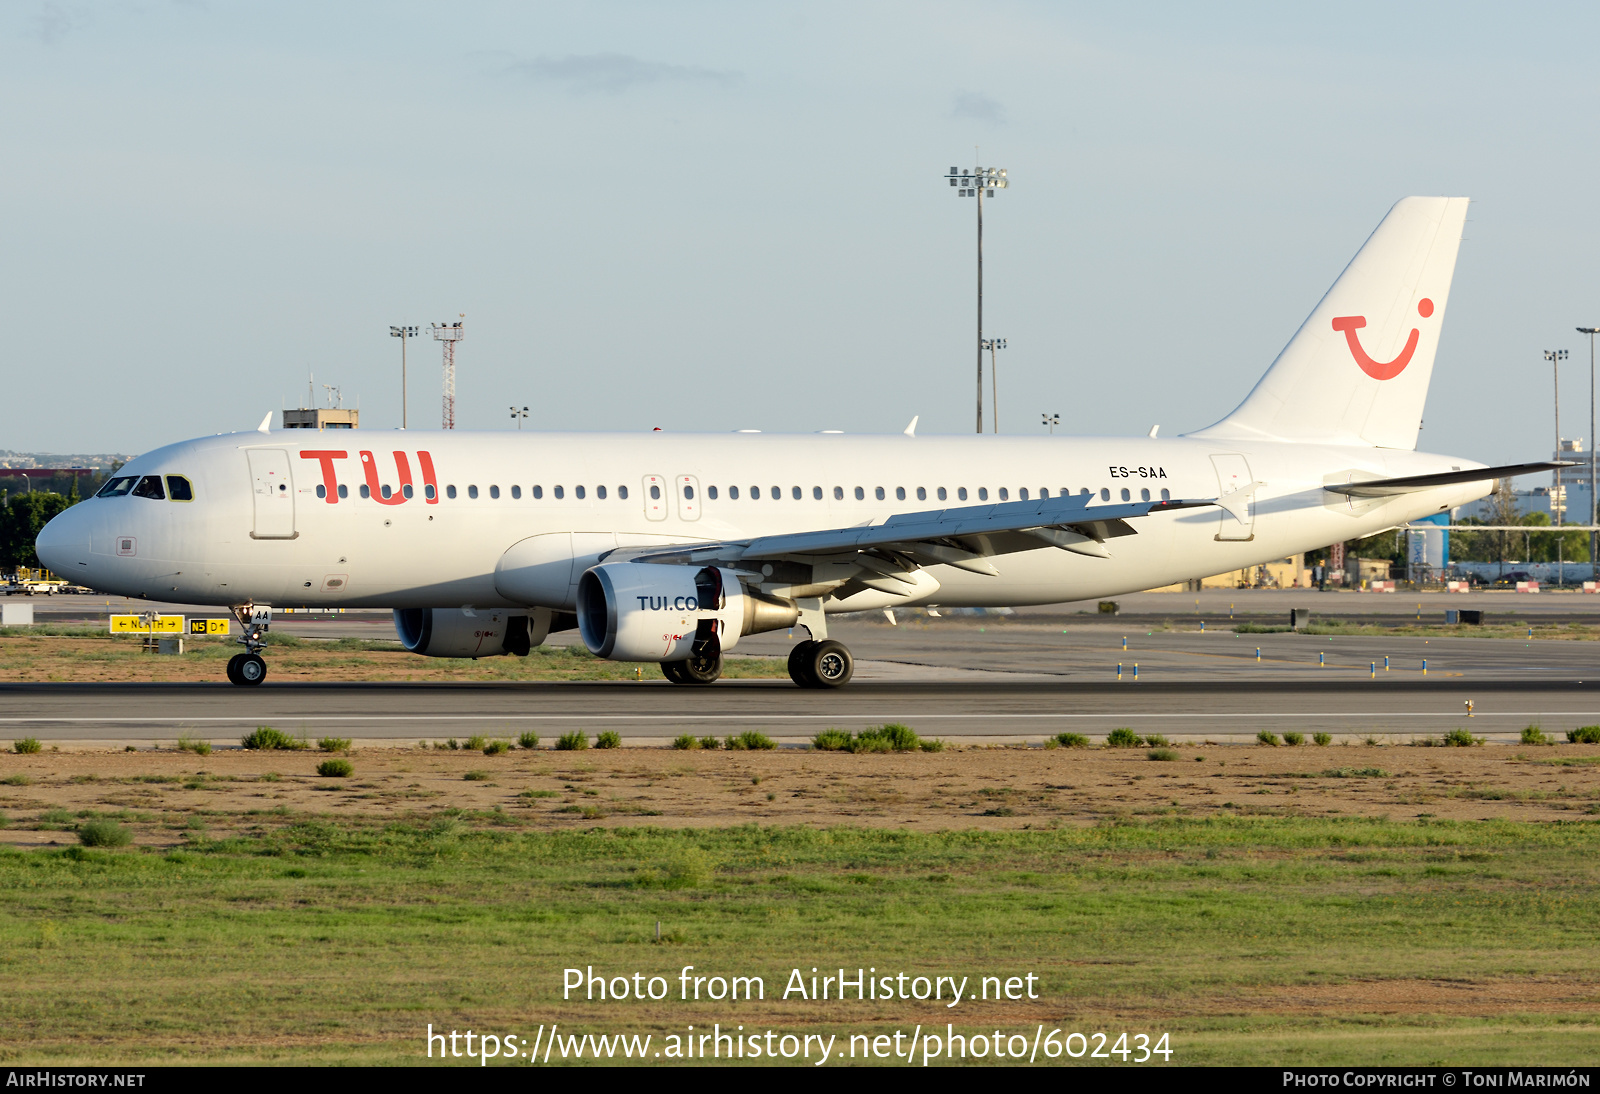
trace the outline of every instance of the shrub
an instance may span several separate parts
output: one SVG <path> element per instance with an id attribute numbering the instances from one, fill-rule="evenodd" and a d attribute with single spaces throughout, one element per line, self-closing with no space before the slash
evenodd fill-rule
<path id="1" fill-rule="evenodd" d="M 1286 745 L 1291 746 L 1299 746 L 1303 745 L 1305 739 L 1302 733 L 1294 731 L 1286 731 L 1283 735 L 1283 740 Z"/>
<path id="2" fill-rule="evenodd" d="M 918 750 L 920 743 L 920 738 L 911 727 L 897 723 L 889 723 L 863 732 L 863 735 L 874 733 L 882 736 L 889 744 L 892 750 L 902 752 Z"/>
<path id="3" fill-rule="evenodd" d="M 1331 744 L 1331 734 L 1324 732 L 1318 732 L 1313 735 L 1313 741 L 1316 746 L 1327 746 Z"/>
<path id="4" fill-rule="evenodd" d="M 1566 732 L 1568 742 L 1583 744 L 1600 744 L 1600 726 L 1585 726 Z M 23 751 L 19 747 L 18 751 Z"/>
<path id="5" fill-rule="evenodd" d="M 776 743 L 771 739 L 758 731 L 746 731 L 734 736 L 728 736 L 726 743 L 726 747 L 731 750 L 771 750 L 776 748 Z"/>
<path id="6" fill-rule="evenodd" d="M 282 776 L 278 773 L 268 771 L 259 776 L 259 781 L 268 782 L 276 782 L 281 781 Z"/>
<path id="7" fill-rule="evenodd" d="M 586 750 L 589 746 L 588 736 L 581 731 L 571 731 L 560 736 L 555 747 L 559 750 Z"/>
<path id="8" fill-rule="evenodd" d="M 537 749 L 539 745 L 540 739 L 536 733 L 528 731 L 520 734 L 518 738 L 518 744 L 520 748 L 527 750 Z"/>
<path id="9" fill-rule="evenodd" d="M 935 753 L 944 751 L 947 747 L 946 742 L 941 739 L 925 739 L 920 742 L 920 747 L 921 751 L 926 752 Z"/>
<path id="10" fill-rule="evenodd" d="M 1157 734 L 1151 734 L 1145 736 L 1144 740 L 1146 745 L 1153 747 L 1167 747 L 1170 743 L 1165 736 Z"/>
<path id="11" fill-rule="evenodd" d="M 317 740 L 318 748 L 325 752 L 346 752 L 351 749 L 352 741 L 346 738 L 323 737 Z"/>
<path id="12" fill-rule="evenodd" d="M 78 830 L 78 835 L 81 845 L 95 847 L 121 847 L 131 842 L 131 834 L 127 828 L 115 821 L 108 818 L 94 818 L 83 823 Z"/>
<path id="13" fill-rule="evenodd" d="M 1142 746 L 1144 742 L 1142 738 L 1127 727 L 1119 727 L 1112 730 L 1106 737 L 1105 746 L 1109 748 L 1133 748 Z"/>
<path id="14" fill-rule="evenodd" d="M 1465 747 L 1480 745 L 1484 744 L 1484 738 L 1474 737 L 1472 733 L 1463 727 L 1458 727 L 1447 732 L 1443 738 L 1443 742 L 1446 746 Z"/>
<path id="15" fill-rule="evenodd" d="M 300 750 L 307 747 L 306 742 L 288 735 L 269 726 L 260 726 L 242 739 L 241 744 L 245 749 L 262 750 Z"/>
<path id="16" fill-rule="evenodd" d="M 447 750 L 459 750 L 461 746 L 457 740 L 453 737 L 448 739 L 443 747 Z"/>
<path id="17" fill-rule="evenodd" d="M 673 740 L 672 745 L 672 749 L 683 750 L 697 750 L 701 747 L 699 739 L 691 734 L 686 733 L 680 735 Z"/>
<path id="18" fill-rule="evenodd" d="M 42 746 L 36 738 L 28 737 L 13 741 L 13 751 L 18 754 L 29 754 L 40 753 Z"/>
<path id="19" fill-rule="evenodd" d="M 721 742 L 717 737 L 708 735 L 700 738 L 699 743 L 701 748 L 707 750 L 715 750 L 721 748 Z"/>
<path id="20" fill-rule="evenodd" d="M 475 751 L 483 749 L 488 742 L 484 736 L 475 734 L 467 739 L 464 745 L 465 749 Z"/>
<path id="21" fill-rule="evenodd" d="M 0 784 L 18 786 L 24 786 L 32 784 L 32 779 L 26 774 L 17 773 L 7 776 L 0 780 Z"/>
<path id="22" fill-rule="evenodd" d="M 484 755 L 491 756 L 498 755 L 508 751 L 512 747 L 509 741 L 497 739 L 489 742 L 482 747 L 482 751 Z"/>
<path id="23" fill-rule="evenodd" d="M 1052 740 L 1060 747 L 1069 748 L 1088 748 L 1090 743 L 1088 737 L 1080 733 L 1068 732 L 1057 733 Z"/>
<path id="24" fill-rule="evenodd" d="M 212 747 L 208 741 L 201 739 L 196 739 L 185 736 L 180 736 L 177 741 L 177 750 L 191 752 L 197 755 L 206 756 L 211 753 Z"/>
<path id="25" fill-rule="evenodd" d="M 470 770 L 463 774 L 463 779 L 467 781 L 485 781 L 490 777 L 489 772 L 481 770 Z"/>
<path id="26" fill-rule="evenodd" d="M 847 747 L 848 751 L 859 754 L 874 753 L 887 753 L 892 751 L 892 745 L 887 737 L 864 733 L 854 736 Z"/>
<path id="27" fill-rule="evenodd" d="M 826 751 L 841 751 L 848 750 L 851 742 L 851 736 L 848 732 L 829 727 L 814 737 L 812 743 L 812 749 Z"/>
<path id="28" fill-rule="evenodd" d="M 602 749 L 611 749 L 620 748 L 622 743 L 620 735 L 614 731 L 603 731 L 596 736 L 595 747 Z"/>
<path id="29" fill-rule="evenodd" d="M 322 761 L 317 768 L 317 772 L 320 776 L 338 778 L 345 778 L 353 775 L 353 766 L 349 760 L 341 758 L 333 758 Z"/>
<path id="30" fill-rule="evenodd" d="M 1280 743 L 1278 736 L 1273 732 L 1266 730 L 1260 730 L 1257 735 L 1257 740 L 1260 744 L 1273 747 L 1277 747 Z"/>
<path id="31" fill-rule="evenodd" d="M 1181 757 L 1177 751 L 1167 748 L 1150 749 L 1147 753 L 1147 759 L 1154 761 L 1173 761 L 1177 760 Z"/>
<path id="32" fill-rule="evenodd" d="M 1552 737 L 1542 732 L 1539 726 L 1531 725 L 1524 728 L 1521 733 L 1521 743 L 1528 745 L 1544 745 L 1553 743 Z"/>

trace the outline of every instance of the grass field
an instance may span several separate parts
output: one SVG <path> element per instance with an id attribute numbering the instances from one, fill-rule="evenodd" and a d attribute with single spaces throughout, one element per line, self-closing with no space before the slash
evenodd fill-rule
<path id="1" fill-rule="evenodd" d="M 1033 1035 L 1036 1027 L 1170 1035 L 1174 1063 L 1593 1064 L 1600 1055 L 1600 823 L 1217 815 L 1037 827 L 1040 816 L 990 820 L 1010 828 L 975 829 L 964 811 L 949 811 L 943 830 L 901 828 L 898 816 L 858 819 L 854 825 L 740 824 L 670 828 L 653 816 L 599 828 L 559 809 L 560 794 L 582 802 L 597 762 L 623 769 L 641 754 L 514 754 L 566 767 L 528 772 L 566 789 L 520 793 L 508 768 L 484 783 L 448 776 L 475 793 L 513 795 L 529 809 L 430 807 L 423 762 L 486 767 L 485 759 L 426 751 L 404 764 L 417 798 L 381 816 L 361 809 L 374 793 L 350 787 L 339 808 L 268 795 L 296 775 L 259 783 L 260 805 L 223 816 L 206 805 L 205 777 L 66 784 L 103 794 L 151 793 L 116 814 L 160 843 L 112 850 L 69 846 L 0 849 L 0 1025 L 5 1063 L 216 1062 L 421 1062 L 425 1026 L 533 1034 L 551 1021 L 572 1032 L 668 1033 L 718 1023 L 799 1033 L 909 1033 L 914 1025 Z M 963 1003 L 778 1000 L 791 968 L 967 976 L 1038 976 L 1038 1000 Z M 675 978 L 684 964 L 704 975 L 763 975 L 765 1002 L 562 1002 L 563 968 Z M 696 764 L 731 799 L 738 783 L 766 789 L 797 754 L 693 754 L 671 762 Z M 870 780 L 881 757 L 801 754 L 813 768 L 787 772 L 801 784 L 854 765 Z M 1071 766 L 1090 757 L 995 751 L 965 755 Z M 83 817 L 60 809 L 42 820 L 66 840 Z M 310 756 L 245 757 L 287 771 Z M 963 755 L 918 756 L 932 775 Z M 180 761 L 217 767 L 222 754 Z"/>

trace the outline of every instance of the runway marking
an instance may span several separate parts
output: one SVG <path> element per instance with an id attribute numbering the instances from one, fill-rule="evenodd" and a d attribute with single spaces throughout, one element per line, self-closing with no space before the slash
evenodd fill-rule
<path id="1" fill-rule="evenodd" d="M 458 722 L 557 721 L 669 722 L 836 721 L 845 718 L 872 721 L 911 720 L 923 721 L 984 719 L 988 720 L 1105 719 L 1121 720 L 1306 719 L 1331 719 L 1411 718 L 1467 720 L 1460 712 L 1216 712 L 995 713 L 977 712 L 966 714 L 870 713 L 713 715 L 690 711 L 680 715 L 660 714 L 455 714 L 336 715 L 281 713 L 239 717 L 234 716 L 166 717 L 0 717 L 0 725 L 79 724 L 259 724 L 268 719 L 320 722 Z M 1600 711 L 1543 710 L 1516 712 L 1476 712 L 1473 721 L 1488 718 L 1580 717 L 1600 719 Z"/>

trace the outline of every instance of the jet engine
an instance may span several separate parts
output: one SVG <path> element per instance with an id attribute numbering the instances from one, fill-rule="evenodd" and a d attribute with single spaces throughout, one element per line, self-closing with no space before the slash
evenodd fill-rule
<path id="1" fill-rule="evenodd" d="M 746 589 L 734 571 L 715 567 L 699 568 L 675 564 L 611 563 L 592 567 L 579 578 L 577 597 L 577 616 L 581 636 L 591 653 L 614 660 L 672 662 L 731 649 L 742 636 L 794 626 L 800 614 L 794 601 Z"/>
<path id="2" fill-rule="evenodd" d="M 508 654 L 525 656 L 545 639 L 551 628 L 552 613 L 547 609 L 510 610 L 509 609 L 395 609 L 394 618 L 399 640 L 409 652 L 432 657 L 475 658 Z"/>

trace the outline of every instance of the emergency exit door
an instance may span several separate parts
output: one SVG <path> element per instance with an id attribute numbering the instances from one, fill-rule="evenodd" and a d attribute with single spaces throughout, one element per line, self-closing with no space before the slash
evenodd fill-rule
<path id="1" fill-rule="evenodd" d="M 293 492 L 288 452 L 281 449 L 249 449 L 247 453 L 253 489 L 254 525 L 252 537 L 258 539 L 291 539 L 296 537 Z"/>

